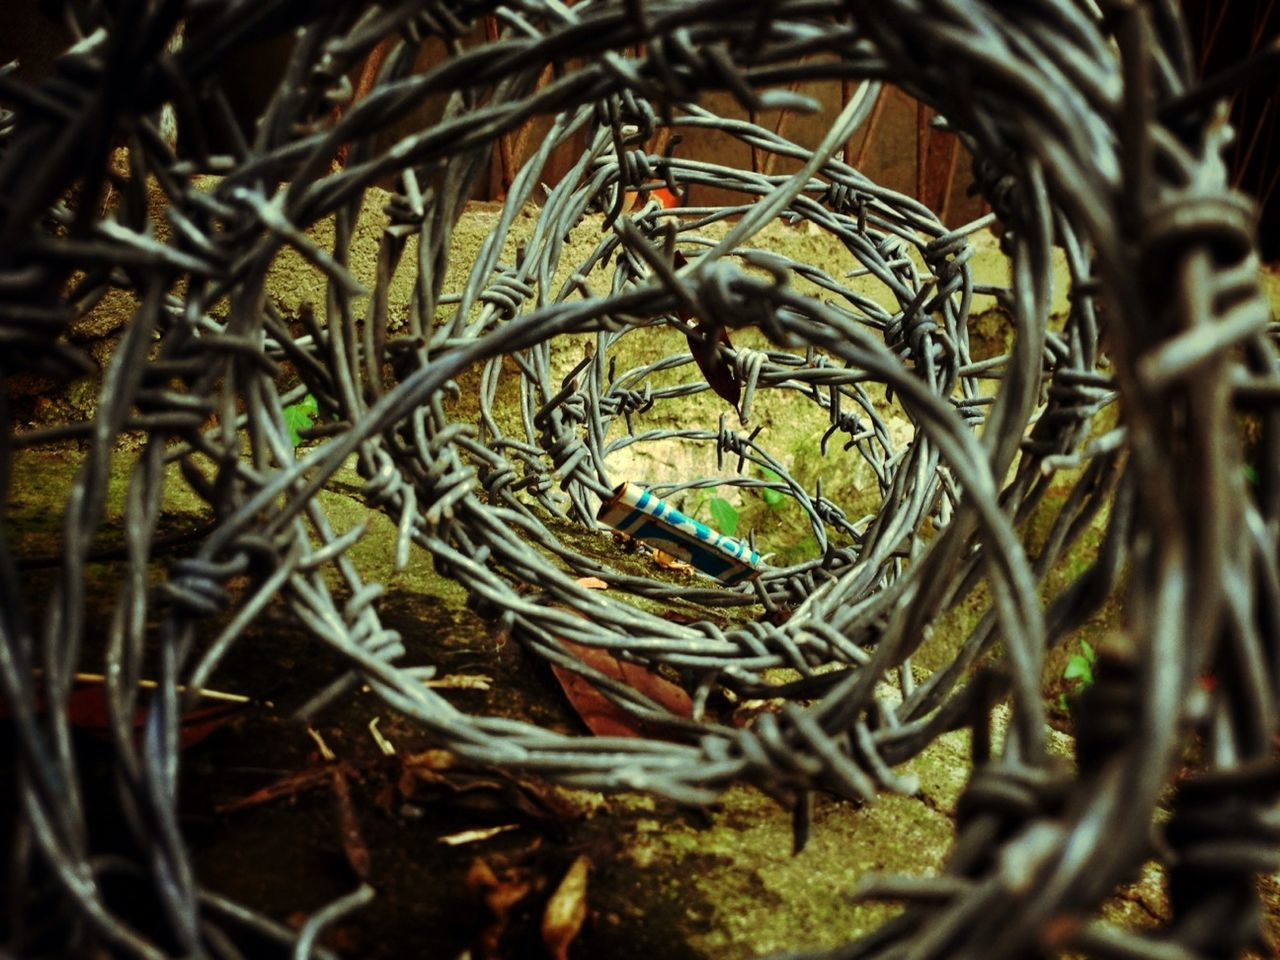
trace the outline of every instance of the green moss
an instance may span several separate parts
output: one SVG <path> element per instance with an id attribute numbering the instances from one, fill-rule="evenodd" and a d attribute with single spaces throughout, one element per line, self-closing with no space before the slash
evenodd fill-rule
<path id="1" fill-rule="evenodd" d="M 931 873 L 937 870 L 953 838 L 949 820 L 918 800 L 888 795 L 867 806 L 823 796 L 816 800 L 812 835 L 803 853 L 792 856 L 791 815 L 772 801 L 749 788 L 733 788 L 724 795 L 718 809 L 704 821 L 643 800 L 610 799 L 610 808 L 625 810 L 623 852 L 628 868 L 603 875 L 595 890 L 603 919 L 603 953 L 623 958 L 663 955 L 711 959 L 759 956 L 785 950 L 831 947 L 870 931 L 899 910 L 895 904 L 855 901 L 851 895 L 861 880 L 873 872 Z"/>
<path id="2" fill-rule="evenodd" d="M 72 322 L 68 331 L 73 339 L 83 341 L 102 339 L 118 332 L 129 322 L 140 305 L 140 301 L 132 291 L 113 287 L 107 290 L 103 296 L 93 308 Z"/>
<path id="3" fill-rule="evenodd" d="M 466 591 L 454 580 L 436 573 L 431 554 L 411 542 L 409 561 L 403 569 L 395 570 L 396 525 L 388 515 L 366 505 L 360 492 L 364 485 L 352 459 L 334 474 L 328 489 L 320 491 L 318 499 L 336 533 L 341 534 L 358 525 L 366 524 L 367 532 L 349 548 L 346 554 L 366 582 L 380 583 L 390 592 L 399 592 L 433 598 L 459 610 L 465 605 Z"/>
<path id="4" fill-rule="evenodd" d="M 971 358 L 976 361 L 986 359 L 1008 353 L 1012 348 L 1015 332 L 1010 315 L 1002 308 L 996 307 L 977 314 L 971 314 L 968 327 Z"/>

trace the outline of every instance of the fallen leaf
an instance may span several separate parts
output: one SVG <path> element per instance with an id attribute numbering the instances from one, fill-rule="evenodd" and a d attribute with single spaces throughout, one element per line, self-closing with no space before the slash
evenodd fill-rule
<path id="1" fill-rule="evenodd" d="M 439 842 L 452 846 L 459 846 L 489 839 L 502 833 L 520 828 L 518 824 L 506 824 L 497 826 L 467 830 L 437 838 Z"/>
<path id="2" fill-rule="evenodd" d="M 626 534 L 616 530 L 611 530 L 610 532 L 614 543 L 630 554 L 638 549 L 638 542 Z"/>
<path id="3" fill-rule="evenodd" d="M 329 782 L 330 773 L 328 767 L 313 767 L 286 776 L 240 799 L 217 805 L 214 811 L 218 813 L 229 813 L 264 804 L 287 797 L 293 797 Z"/>
<path id="4" fill-rule="evenodd" d="M 723 325 L 714 329 L 715 337 L 697 338 L 691 334 L 686 335 L 694 359 L 712 390 L 736 410 L 739 406 L 741 396 L 740 389 L 736 374 L 720 349 L 720 345 L 733 346 Z M 705 333 L 706 326 L 698 322 L 697 329 Z"/>
<path id="5" fill-rule="evenodd" d="M 548 902 L 544 914 L 541 929 L 543 943 L 553 960 L 567 960 L 569 947 L 578 934 L 587 915 L 586 891 L 590 864 L 585 856 L 579 856 L 572 864 Z"/>
<path id="6" fill-rule="evenodd" d="M 662 619 L 672 622 L 686 625 L 700 622 L 701 618 L 685 613 L 677 611 L 669 610 L 662 613 Z"/>
<path id="7" fill-rule="evenodd" d="M 477 934 L 472 955 L 483 960 L 502 956 L 501 943 L 511 909 L 531 891 L 533 884 L 512 871 L 504 871 L 500 878 L 483 859 L 476 858 L 469 868 L 464 882 L 469 891 L 483 900 L 492 920 Z"/>
<path id="8" fill-rule="evenodd" d="M 450 751 L 442 749 L 429 749 L 421 752 L 412 754 L 407 757 L 405 762 L 406 766 L 432 770 L 445 770 L 454 767 L 457 763 L 457 756 Z"/>
<path id="9" fill-rule="evenodd" d="M 464 882 L 468 890 L 482 896 L 499 883 L 497 876 L 487 862 L 477 857 L 469 866 Z"/>
<path id="10" fill-rule="evenodd" d="M 234 720 L 255 703 L 249 696 L 213 690 L 201 690 L 202 699 L 215 702 L 184 712 L 179 719 L 179 742 L 182 749 L 190 748 L 218 729 Z M 71 725 L 101 740 L 109 740 L 111 735 L 106 698 L 105 676 L 93 673 L 75 673 L 66 706 L 67 718 Z M 48 709 L 41 676 L 38 671 L 34 679 L 37 691 L 35 709 L 40 714 Z M 140 702 L 135 708 L 133 723 L 136 732 L 146 723 L 147 708 Z M 156 681 L 146 679 L 137 681 L 137 689 L 144 697 L 156 689 Z M 10 711 L 7 702 L 0 700 L 0 718 L 8 717 Z M 185 694 L 187 687 L 178 684 L 177 692 Z"/>
<path id="11" fill-rule="evenodd" d="M 561 822 L 583 816 L 587 811 L 552 787 L 534 779 L 520 779 L 498 767 L 459 765 L 455 756 L 447 751 L 431 750 L 405 757 L 399 767 L 397 785 L 401 798 L 417 797 L 420 802 L 444 801 L 454 809 L 537 822 Z M 424 797 L 418 790 L 419 785 L 426 788 Z"/>
<path id="12" fill-rule="evenodd" d="M 684 717 L 692 716 L 692 702 L 688 694 L 679 686 L 641 665 L 618 659 L 606 650 L 562 640 L 567 649 L 588 666 L 633 688 L 673 714 Z M 649 735 L 648 725 L 612 702 L 589 680 L 571 670 L 552 664 L 552 670 L 571 706 L 590 730 L 598 736 L 644 737 Z"/>
<path id="13" fill-rule="evenodd" d="M 664 568 L 679 572 L 690 572 L 694 569 L 691 564 L 681 561 L 670 554 L 660 549 L 654 548 L 654 559 L 657 564 Z"/>
<path id="14" fill-rule="evenodd" d="M 741 395 L 737 375 L 727 360 L 721 346 L 732 347 L 728 334 L 723 325 L 718 324 L 712 327 L 695 318 L 691 312 L 681 307 L 677 312 L 679 318 L 694 325 L 694 331 L 686 334 L 691 354 L 712 390 L 737 410 Z M 689 262 L 679 251 L 675 251 L 673 261 L 676 268 L 681 269 Z"/>
<path id="15" fill-rule="evenodd" d="M 486 904 L 496 917 L 505 918 L 512 908 L 527 896 L 533 885 L 525 879 L 503 879 L 485 895 Z"/>
<path id="16" fill-rule="evenodd" d="M 249 699 L 231 695 L 223 695 L 215 698 L 216 702 L 184 712 L 179 718 L 179 744 L 182 749 L 187 749 L 202 741 L 215 731 L 240 717 L 253 704 Z M 66 710 L 69 724 L 105 741 L 111 737 L 107 709 L 105 684 L 95 680 L 76 680 L 68 698 Z M 138 732 L 146 721 L 147 708 L 140 704 L 135 709 L 133 725 Z M 37 710 L 42 711 L 47 707 L 42 697 L 37 704 Z M 141 683 L 140 688 L 148 690 L 147 684 Z M 0 717 L 6 712 L 0 708 Z"/>
<path id="17" fill-rule="evenodd" d="M 788 622 L 794 613 L 795 607 L 786 603 L 779 603 L 771 610 L 768 611 L 760 618 L 764 621 L 780 626 Z"/>
<path id="18" fill-rule="evenodd" d="M 328 767 L 338 815 L 340 839 L 344 854 L 354 873 L 362 880 L 368 880 L 371 866 L 369 851 L 363 837 L 351 798 L 346 774 L 341 765 L 331 763 Z"/>
<path id="19" fill-rule="evenodd" d="M 577 579 L 577 583 L 581 586 L 587 589 L 600 590 L 608 590 L 608 583 L 598 577 L 590 576 L 586 576 Z"/>
<path id="20" fill-rule="evenodd" d="M 243 705 L 228 703 L 221 703 L 184 712 L 179 719 L 179 743 L 181 749 L 189 749 L 206 738 L 217 730 L 238 718 L 247 708 Z"/>

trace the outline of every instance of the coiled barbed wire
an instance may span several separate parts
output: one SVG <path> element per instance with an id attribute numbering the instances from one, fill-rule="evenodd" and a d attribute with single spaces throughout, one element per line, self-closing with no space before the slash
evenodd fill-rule
<path id="1" fill-rule="evenodd" d="M 46 80 L 23 87 L 0 73 L 0 371 L 80 376 L 92 366 L 65 336 L 68 324 L 113 286 L 133 290 L 139 305 L 102 376 L 94 422 L 5 437 L 2 453 L 77 436 L 87 451 L 66 510 L 63 553 L 42 625 L 29 620 L 15 545 L 0 542 L 0 676 L 19 745 L 14 877 L 41 871 L 84 924 L 79 940 L 135 957 L 218 954 L 245 927 L 310 953 L 319 928 L 369 900 L 365 887 L 315 916 L 297 935 L 199 885 L 177 819 L 179 687 L 197 691 L 268 604 L 278 601 L 351 668 L 302 708 L 309 717 L 363 683 L 459 755 L 584 787 L 648 791 L 697 804 L 744 780 L 790 803 L 815 788 L 863 798 L 913 785 L 891 771 L 949 729 L 973 727 L 975 770 L 959 808 L 957 845 L 942 878 L 868 885 L 867 890 L 913 901 L 905 914 L 829 956 L 1018 957 L 1063 946 L 1115 957 L 1173 957 L 1246 945 L 1258 932 L 1250 875 L 1274 863 L 1280 420 L 1275 331 L 1257 281 L 1250 205 L 1227 188 L 1219 151 L 1230 130 L 1196 99 L 1187 49 L 1172 2 L 835 0 L 313 4 L 161 1 L 124 7 L 92 2 L 64 6 L 77 41 Z M 346 551 L 360 531 L 334 531 L 314 493 L 354 454 L 369 503 L 397 521 L 396 563 L 417 543 L 467 589 L 471 605 L 554 665 L 583 674 L 666 739 L 575 738 L 507 719 L 466 715 L 423 684 Z M 558 537 L 553 517 L 587 525 L 616 482 L 609 457 L 649 443 L 708 446 L 725 473 L 658 488 L 768 485 L 803 508 L 821 555 L 767 571 L 750 587 L 686 586 L 624 572 Z M 970 226 L 949 231 L 921 204 L 876 185 L 835 156 L 868 113 L 877 82 L 890 81 L 939 109 L 975 153 L 975 178 L 997 214 L 1014 281 L 998 294 L 1017 334 L 1007 354 L 974 361 L 968 347 Z M 87 620 L 83 581 L 116 440 L 125 429 L 147 433 L 126 499 L 127 574 L 107 630 L 107 696 L 121 805 L 144 857 L 131 866 L 163 911 L 164 937 L 134 928 L 102 898 L 97 878 L 121 865 L 94 850 L 65 714 Z M 679 428 L 656 418 L 666 402 L 709 387 L 657 379 L 692 362 L 685 350 L 618 373 L 614 361 L 651 326 L 712 340 L 718 328 L 756 328 L 770 345 L 718 351 L 741 389 L 740 420 L 763 393 L 795 394 L 827 417 L 823 454 L 859 459 L 874 478 L 880 503 L 865 519 L 800 483 L 758 435 L 719 421 Z M 1067 776 L 1047 757 L 1040 671 L 1045 650 L 1120 590 L 1127 600 L 1125 630 L 1078 720 L 1079 768 Z M 582 663 L 564 640 L 675 668 L 692 686 L 761 693 L 768 667 L 798 670 L 782 712 L 744 730 L 674 714 Z M 497 140 L 536 114 L 554 117 L 545 139 L 514 178 L 496 226 L 455 295 L 442 289 L 453 230 Z M 748 111 L 809 105 L 777 85 L 824 76 L 863 83 L 816 151 L 697 105 L 702 91 L 728 90 Z M 1173 920 L 1156 933 L 1126 933 L 1088 919 L 1104 896 L 1155 851 L 1171 865 Z M 253 40 L 294 35 L 283 78 L 253 128 L 240 126 L 218 81 L 215 65 Z M 147 572 L 169 462 L 210 505 L 215 527 L 151 589 Z M 774 219 L 807 222 L 835 239 L 888 296 L 873 299 L 818 269 L 746 245 Z M 801 164 L 794 174 L 764 175 L 646 147 L 656 131 L 700 127 Z M 947 665 L 920 679 L 910 663 L 930 623 L 983 582 L 992 603 Z M 270 302 L 267 272 L 287 246 L 327 278 L 322 317 L 304 311 L 298 336 Z M 391 183 L 372 289 L 353 277 L 347 255 L 363 199 Z M 1097 559 L 1059 595 L 1041 602 L 1040 583 L 1065 550 L 1105 509 L 1108 529 Z M 1163 843 L 1151 848 L 1153 815 L 1191 737 L 1202 741 L 1208 770 L 1179 787 Z M 1071 485 L 1044 547 L 1030 557 L 1017 531 L 1053 480 Z M 295 453 L 281 411 L 308 392 L 331 419 L 318 446 Z M 636 596 L 703 605 L 707 618 L 679 624 L 581 586 L 584 575 Z M 631 200 L 658 186 L 731 190 L 739 204 L 674 210 Z M 1066 253 L 1071 310 L 1061 330 L 1049 326 L 1052 247 Z M 584 131 L 587 147 L 565 177 L 538 193 L 551 150 Z M 392 44 L 369 94 L 352 102 L 347 74 L 387 37 Z M 398 268 L 415 274 L 405 333 L 389 325 L 388 287 Z M 720 627 L 710 608 L 788 605 L 790 617 Z M 562 264 L 567 233 L 598 221 L 599 243 L 585 263 Z M 536 224 L 512 264 L 500 261 L 516 215 L 537 197 Z M 1263 421 L 1247 489 L 1235 407 Z M 440 95 L 443 116 L 384 145 L 382 134 Z M 468 370 L 481 373 L 477 414 L 443 402 Z M 516 363 L 521 435 L 493 409 L 511 374 Z M 158 678 L 140 741 L 132 733 L 137 679 Z M 999 751 L 989 741 L 990 708 L 1008 694 L 1012 719 Z M 157 240 L 145 188 L 150 177 L 164 197 L 169 240 Z M 423 73 L 412 72 L 419 45 L 439 38 L 448 55 Z M 180 157 L 156 130 L 162 105 L 178 114 Z M 463 44 L 481 16 L 502 24 L 497 42 Z M 1122 427 L 1095 436 L 1096 414 L 1119 397 Z M 325 250 L 305 231 L 332 216 L 335 242 Z M 122 195 L 104 214 L 98 200 L 107 181 Z M 250 588 L 234 601 L 227 580 L 249 574 Z M 180 50 L 165 44 L 190 14 Z M 49 709 L 36 709 L 36 668 Z"/>

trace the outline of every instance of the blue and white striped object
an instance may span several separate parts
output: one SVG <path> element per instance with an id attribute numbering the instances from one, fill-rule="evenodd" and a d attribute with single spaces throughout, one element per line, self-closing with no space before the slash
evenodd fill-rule
<path id="1" fill-rule="evenodd" d="M 614 489 L 612 497 L 601 506 L 597 519 L 622 533 L 684 561 L 727 586 L 733 586 L 759 575 L 761 559 L 758 553 L 739 540 L 721 534 L 702 523 L 686 516 L 649 491 L 624 483 Z"/>

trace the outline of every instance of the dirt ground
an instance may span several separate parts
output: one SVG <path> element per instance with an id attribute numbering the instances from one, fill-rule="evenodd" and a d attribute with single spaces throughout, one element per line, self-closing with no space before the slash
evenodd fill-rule
<path id="1" fill-rule="evenodd" d="M 312 728 L 335 758 L 326 762 L 316 737 L 290 714 L 342 668 L 337 658 L 275 610 L 253 628 L 210 686 L 255 698 L 235 719 L 183 753 L 180 816 L 199 879 L 211 889 L 293 925 L 366 879 L 378 893 L 372 903 L 327 933 L 324 943 L 354 957 L 423 956 L 544 956 L 541 929 L 548 902 L 572 864 L 581 856 L 590 865 L 585 895 L 586 918 L 570 956 L 713 958 L 759 956 L 782 950 L 833 945 L 868 931 L 897 910 L 892 904 L 857 902 L 851 894 L 872 871 L 924 875 L 938 870 L 953 839 L 951 812 L 967 775 L 967 735 L 951 733 L 907 767 L 922 783 L 917 797 L 885 795 L 869 806 L 821 795 L 816 801 L 812 837 L 804 852 L 793 856 L 791 813 L 748 787 L 731 789 L 712 809 L 690 809 L 642 796 L 566 791 L 532 779 L 456 764 L 368 691 L 352 696 L 317 717 Z M 488 676 L 488 688 L 444 691 L 463 710 L 525 719 L 565 732 L 587 734 L 551 674 L 467 609 L 461 588 L 434 573 L 430 558 L 417 550 L 404 573 L 383 570 L 395 532 L 390 520 L 374 514 L 371 531 L 353 549 L 353 558 L 370 579 L 387 574 L 380 615 L 407 638 L 408 662 L 434 662 L 443 676 Z M 73 453 L 25 453 L 15 465 L 9 534 L 32 555 L 48 553 L 57 542 L 57 512 L 75 469 Z M 125 826 L 113 814 L 110 756 L 90 730 L 79 733 L 93 836 L 114 838 L 127 851 Z M 1166 907 L 1153 867 L 1107 906 L 1109 914 L 1136 924 L 1152 922 Z M 344 470 L 321 496 L 338 530 L 369 514 L 352 492 L 357 476 Z M 92 564 L 90 609 L 111 602 L 121 569 L 117 563 Z M 202 524 L 197 504 L 176 498 L 167 506 L 161 537 Z M 117 498 L 98 544 L 106 553 L 121 536 Z M 51 571 L 30 571 L 31 596 L 45 596 Z M 111 488 L 122 492 L 128 457 L 123 456 Z M 83 662 L 92 671 L 103 654 L 90 648 Z M 1059 734 L 1058 749 L 1069 764 L 1070 739 Z M 275 785 L 282 789 L 274 798 L 254 795 Z"/>

